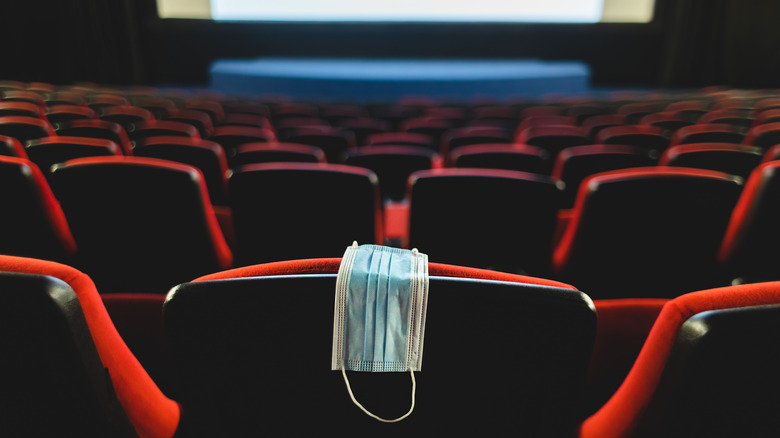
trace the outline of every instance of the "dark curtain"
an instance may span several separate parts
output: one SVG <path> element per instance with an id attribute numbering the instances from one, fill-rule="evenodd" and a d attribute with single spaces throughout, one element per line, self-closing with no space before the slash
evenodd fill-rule
<path id="1" fill-rule="evenodd" d="M 62 84 L 84 81 L 90 81 L 105 84 L 134 84 L 143 82 L 145 73 L 142 55 L 139 50 L 137 30 L 138 9 L 131 0 L 61 0 L 55 1 L 25 0 L 8 2 L 2 6 L 3 24 L 0 28 L 3 44 L 0 54 L 0 78 L 6 80 L 39 81 Z"/>

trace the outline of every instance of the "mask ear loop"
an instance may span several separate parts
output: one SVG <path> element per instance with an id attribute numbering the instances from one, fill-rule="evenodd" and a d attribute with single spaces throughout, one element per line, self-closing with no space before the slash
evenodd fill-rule
<path id="1" fill-rule="evenodd" d="M 359 407 L 365 414 L 381 422 L 388 423 L 393 423 L 401 421 L 410 415 L 414 409 L 415 405 L 416 383 L 413 370 L 410 370 L 412 384 L 411 397 L 411 405 L 409 411 L 405 414 L 395 419 L 384 419 L 370 412 L 360 403 L 356 399 L 352 390 L 344 367 L 342 365 L 341 369 L 344 380 L 345 380 L 347 389 L 351 399 L 355 405 Z"/>

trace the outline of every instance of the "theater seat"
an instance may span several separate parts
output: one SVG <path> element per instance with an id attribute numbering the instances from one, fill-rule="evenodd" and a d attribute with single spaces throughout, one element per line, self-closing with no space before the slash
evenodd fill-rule
<path id="1" fill-rule="evenodd" d="M 498 169 L 448 168 L 416 172 L 410 176 L 408 194 L 410 206 L 409 231 L 409 245 L 443 262 L 516 273 L 543 276 L 549 272 L 549 257 L 553 239 L 556 215 L 562 200 L 562 185 L 550 176 Z"/>
<path id="2" fill-rule="evenodd" d="M 4 188 L 0 193 L 0 201 L 2 205 L 3 213 L 0 217 L 0 253 L 25 256 L 60 261 L 70 261 L 77 251 L 77 246 L 68 223 L 59 203 L 55 198 L 44 175 L 36 165 L 28 160 L 14 157 L 0 156 L 0 186 Z"/>
<path id="3" fill-rule="evenodd" d="M 0 271 L 30 274 L 52 277 L 65 282 L 75 293 L 96 349 L 106 373 L 102 378 L 111 379 L 104 384 L 113 386 L 117 398 L 139 437 L 158 438 L 171 438 L 177 430 L 180 417 L 180 408 L 178 404 L 163 394 L 124 342 L 114 326 L 91 279 L 83 273 L 69 266 L 42 260 L 9 256 L 0 256 Z M 57 429 L 53 434 L 41 436 L 55 436 L 76 431 L 64 429 L 62 424 L 49 424 Z M 56 297 L 62 297 L 62 283 L 58 283 Z M 36 421 L 42 422 L 42 411 L 38 408 Z M 29 436 L 30 429 L 24 429 L 19 436 Z M 26 364 L 28 370 L 37 365 L 33 361 Z M 33 406 L 40 407 L 42 400 L 36 400 Z M 38 375 L 35 379 L 45 379 L 45 375 Z M 63 366 L 56 366 L 55 370 L 62 371 Z M 46 350 L 36 352 L 36 354 L 45 354 Z M 32 428 L 33 424 L 26 424 L 25 427 Z M 10 318 L 1 318 L 6 322 Z M 112 436 L 104 434 L 95 436 Z M 4 293 L 8 289 L 3 287 Z M 40 424 L 45 427 L 50 425 Z"/>
<path id="4" fill-rule="evenodd" d="M 0 117 L 5 116 L 21 116 L 39 118 L 45 118 L 45 114 L 44 107 L 39 105 L 27 102 L 0 102 Z"/>
<path id="5" fill-rule="evenodd" d="M 127 105 L 112 105 L 101 109 L 98 113 L 100 119 L 117 123 L 123 127 L 127 131 L 131 125 L 155 119 L 152 112 L 144 108 Z"/>
<path id="6" fill-rule="evenodd" d="M 349 152 L 345 155 L 344 164 L 369 169 L 375 173 L 379 179 L 380 193 L 383 200 L 390 201 L 401 201 L 405 197 L 408 177 L 413 172 L 432 168 L 435 154 L 431 149 L 423 147 L 407 146 L 375 146 L 359 148 Z"/>
<path id="7" fill-rule="evenodd" d="M 708 169 L 736 175 L 746 179 L 752 171 L 763 160 L 764 150 L 760 148 L 728 143 L 694 143 L 674 146 L 666 150 L 662 155 L 658 164 L 662 166 L 675 166 Z"/>
<path id="8" fill-rule="evenodd" d="M 519 144 L 496 143 L 498 144 L 479 144 L 459 147 L 450 154 L 451 164 L 455 167 L 488 168 L 512 170 L 543 174 L 550 174 L 552 160 L 551 155 L 546 149 L 535 146 Z"/>
<path id="9" fill-rule="evenodd" d="M 328 162 L 335 163 L 343 162 L 344 154 L 349 151 L 355 149 L 356 145 L 353 132 L 338 127 L 324 126 L 304 126 L 306 127 L 293 128 L 285 137 L 286 142 L 304 144 L 318 147 L 324 151 Z"/>
<path id="10" fill-rule="evenodd" d="M 97 119 L 98 117 L 97 112 L 90 108 L 84 105 L 78 105 L 60 104 L 48 107 L 46 111 L 46 118 L 52 125 L 69 122 L 74 120 L 91 119 Z"/>
<path id="11" fill-rule="evenodd" d="M 506 129 L 497 127 L 475 126 L 470 126 L 466 127 L 456 128 L 450 130 L 443 136 L 440 148 L 440 153 L 446 161 L 448 157 L 455 149 L 463 146 L 486 143 L 492 144 L 497 143 L 513 143 L 513 137 L 512 132 Z"/>
<path id="12" fill-rule="evenodd" d="M 742 143 L 745 136 L 744 129 L 740 127 L 721 123 L 713 123 L 705 124 L 696 124 L 681 128 L 674 132 L 670 141 L 670 146 L 695 143 Z"/>
<path id="13" fill-rule="evenodd" d="M 780 144 L 780 121 L 753 126 L 746 134 L 742 142 L 742 144 L 760 147 L 766 150 L 777 144 Z"/>
<path id="14" fill-rule="evenodd" d="M 0 155 L 27 159 L 28 157 L 24 148 L 20 141 L 12 137 L 0 135 Z"/>
<path id="15" fill-rule="evenodd" d="M 249 164 L 272 162 L 296 162 L 325 163 L 327 160 L 324 152 L 321 148 L 314 146 L 294 143 L 278 142 L 257 142 L 243 144 L 236 148 L 235 153 L 230 159 L 230 166 L 237 166 Z"/>
<path id="16" fill-rule="evenodd" d="M 721 245 L 719 255 L 720 262 L 736 278 L 749 282 L 780 279 L 780 273 L 777 268 L 780 259 L 775 248 L 780 240 L 777 224 L 780 219 L 780 206 L 778 202 L 780 194 L 780 161 L 769 161 L 758 166 L 751 174 L 735 207 Z"/>
<path id="17" fill-rule="evenodd" d="M 583 127 L 563 125 L 559 126 L 551 125 L 553 126 L 535 126 L 524 129 L 518 132 L 515 141 L 518 143 L 531 145 L 543 148 L 548 151 L 552 156 L 556 156 L 561 150 L 570 147 L 591 144 L 592 142 L 589 135 L 589 130 Z"/>
<path id="18" fill-rule="evenodd" d="M 110 140 L 96 138 L 61 136 L 55 136 L 51 137 L 45 137 L 28 141 L 25 146 L 26 152 L 30 160 L 34 162 L 45 174 L 48 174 L 52 165 L 64 162 L 70 159 L 92 156 L 104 156 L 123 155 L 123 152 L 117 144 Z"/>
<path id="19" fill-rule="evenodd" d="M 256 142 L 271 142 L 276 140 L 276 136 L 273 130 L 265 128 L 240 126 L 217 126 L 214 135 L 209 139 L 220 144 L 223 148 L 229 157 L 236 148 L 242 144 Z"/>
<path id="20" fill-rule="evenodd" d="M 38 138 L 56 135 L 55 131 L 51 124 L 44 118 L 20 116 L 4 116 L 0 118 L 0 135 L 8 136 L 16 139 L 23 144 L 27 141 Z"/>
<path id="21" fill-rule="evenodd" d="M 132 146 L 126 131 L 120 124 L 106 120 L 90 119 L 81 119 L 68 122 L 59 123 L 56 127 L 56 132 L 50 135 L 97 138 L 109 140 L 115 142 L 122 150 L 124 155 L 132 155 Z"/>
<path id="22" fill-rule="evenodd" d="M 215 142 L 198 138 L 175 136 L 152 136 L 137 142 L 134 148 L 134 155 L 172 161 L 192 166 L 200 170 L 204 177 L 208 189 L 210 201 L 216 205 L 227 205 L 227 185 L 228 165 L 224 150 Z"/>
<path id="23" fill-rule="evenodd" d="M 564 205 L 567 209 L 572 207 L 580 184 L 587 177 L 597 173 L 634 167 L 651 166 L 657 164 L 657 151 L 639 146 L 603 144 L 601 145 L 588 145 L 568 147 L 558 152 L 552 172 L 552 176 L 561 180 L 566 184 L 564 192 Z"/>
<path id="24" fill-rule="evenodd" d="M 0 347 L 4 353 L 0 359 L 0 367 L 3 371 L 0 382 L 3 388 L 3 396 L 0 405 L 0 419 L 4 434 L 11 436 L 57 436 L 64 433 L 87 437 L 133 437 L 137 435 L 118 400 L 108 373 L 100 359 L 78 299 L 73 289 L 64 282 L 49 276 L 6 272 L 0 271 L 0 298 L 3 302 L 0 312 Z"/>
<path id="25" fill-rule="evenodd" d="M 355 144 L 359 147 L 367 144 L 368 138 L 372 135 L 391 131 L 391 126 L 387 121 L 366 117 L 360 117 L 358 118 L 350 118 L 339 121 L 337 125 L 338 126 L 353 133 L 355 140 Z"/>
<path id="26" fill-rule="evenodd" d="M 170 112 L 165 120 L 170 121 L 188 124 L 196 128 L 201 138 L 208 138 L 214 134 L 214 126 L 212 120 L 207 113 L 198 110 L 187 109 L 183 110 L 177 110 Z M 222 122 L 224 126 L 225 119 Z"/>
<path id="27" fill-rule="evenodd" d="M 50 178 L 53 190 L 60 201 L 79 247 L 79 265 L 96 283 L 102 292 L 139 292 L 164 293 L 174 285 L 200 274 L 223 269 L 232 265 L 232 254 L 218 225 L 202 174 L 195 167 L 173 162 L 143 157 L 90 157 L 73 160 L 54 166 Z"/>
<path id="28" fill-rule="evenodd" d="M 602 128 L 595 137 L 595 143 L 600 144 L 620 144 L 637 146 L 656 150 L 660 151 L 666 149 L 669 145 L 669 131 L 657 126 L 643 125 L 622 125 Z M 687 128 L 679 128 L 678 132 Z"/>
<path id="29" fill-rule="evenodd" d="M 578 287 L 595 299 L 636 297 L 649 298 L 670 298 L 688 291 L 727 284 L 730 280 L 717 264 L 717 251 L 742 187 L 742 179 L 732 175 L 701 169 L 666 167 L 641 167 L 595 174 L 581 183 L 572 215 L 553 254 L 553 268 L 557 276 Z"/>
<path id="30" fill-rule="evenodd" d="M 670 301 L 662 309 L 628 375 L 614 394 L 598 411 L 583 422 L 579 431 L 580 438 L 667 437 L 691 437 L 776 436 L 780 431 L 778 416 L 780 380 L 776 371 L 780 363 L 780 354 L 774 346 L 780 339 L 780 283 L 773 282 L 726 287 L 685 294 Z"/>
<path id="31" fill-rule="evenodd" d="M 572 418 L 590 355 L 596 321 L 591 301 L 570 286 L 547 280 L 430 262 L 430 293 L 425 334 L 425 351 L 422 371 L 415 373 L 417 392 L 415 412 L 399 423 L 385 424 L 369 418 L 350 402 L 340 373 L 330 370 L 335 282 L 341 258 L 286 261 L 242 268 L 210 275 L 180 286 L 169 294 L 164 309 L 165 324 L 180 375 L 184 381 L 182 434 L 197 436 L 253 436 L 259 433 L 284 436 L 310 435 L 312 424 L 327 431 L 347 426 L 350 434 L 372 436 L 463 434 L 478 436 L 569 436 L 574 432 Z M 405 373 L 350 373 L 350 379 L 357 396 L 367 408 L 388 418 L 409 408 L 409 375 Z"/>
<path id="32" fill-rule="evenodd" d="M 198 129 L 191 124 L 178 121 L 164 120 L 148 120 L 136 123 L 133 123 L 128 126 L 127 133 L 130 138 L 134 141 L 140 141 L 150 137 L 165 136 L 179 136 L 197 139 L 201 138 Z"/>
<path id="33" fill-rule="evenodd" d="M 343 241 L 382 244 L 383 238 L 381 201 L 377 175 L 368 169 L 329 163 L 280 163 L 249 164 L 235 168 L 228 182 L 237 242 L 236 263 L 241 266 L 262 262 L 336 255 L 343 251 Z"/>

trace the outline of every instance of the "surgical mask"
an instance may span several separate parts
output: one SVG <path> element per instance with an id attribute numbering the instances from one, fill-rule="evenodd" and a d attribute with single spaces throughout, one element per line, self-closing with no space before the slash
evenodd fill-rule
<path id="1" fill-rule="evenodd" d="M 355 404 L 371 417 L 384 422 L 395 422 L 404 419 L 413 411 L 416 387 L 414 371 L 421 371 L 428 288 L 428 262 L 427 255 L 411 250 L 374 245 L 364 245 L 358 246 L 356 242 L 345 251 L 337 277 L 335 300 L 332 361 L 332 370 L 340 370 L 344 378 L 349 394 Z M 369 372 L 401 372 L 410 371 L 412 382 L 412 405 L 407 413 L 395 420 L 386 420 L 367 411 L 354 397 L 345 370 Z"/>

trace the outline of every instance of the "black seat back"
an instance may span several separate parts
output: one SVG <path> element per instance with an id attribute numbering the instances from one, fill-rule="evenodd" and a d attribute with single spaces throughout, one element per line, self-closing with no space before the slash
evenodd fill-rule
<path id="1" fill-rule="evenodd" d="M 178 370 L 184 384 L 182 433 L 197 436 L 307 436 L 314 424 L 318 430 L 348 430 L 350 435 L 391 436 L 409 434 L 413 436 L 440 435 L 457 432 L 481 436 L 561 436 L 572 431 L 571 411 L 587 368 L 595 329 L 595 313 L 588 296 L 572 290 L 496 281 L 431 276 L 422 371 L 414 373 L 417 381 L 416 408 L 408 418 L 396 424 L 384 424 L 370 418 L 351 403 L 340 372 L 330 370 L 336 274 L 316 274 L 205 281 L 180 285 L 169 294 L 164 310 L 165 323 Z M 410 406 L 410 373 L 347 373 L 358 401 L 375 414 L 389 418 L 404 414 Z"/>

